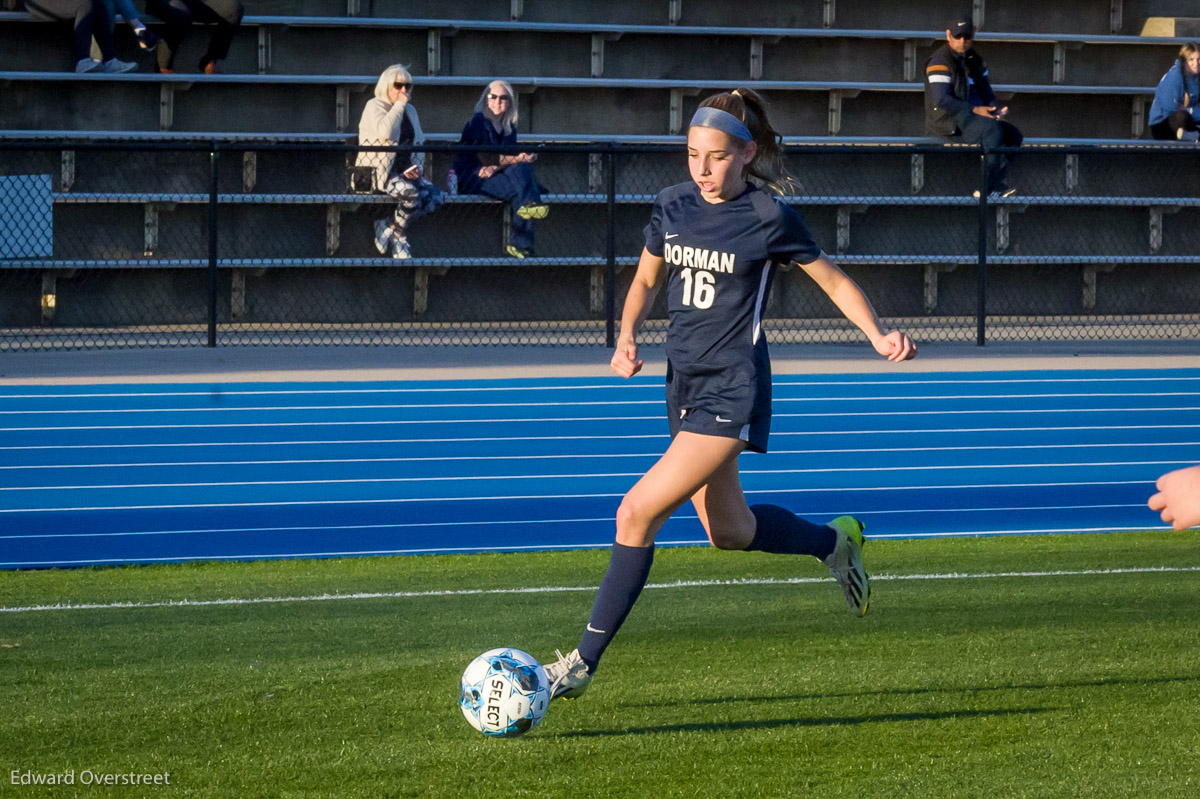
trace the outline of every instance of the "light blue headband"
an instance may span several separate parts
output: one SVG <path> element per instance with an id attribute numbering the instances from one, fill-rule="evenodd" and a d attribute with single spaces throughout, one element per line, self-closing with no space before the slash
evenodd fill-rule
<path id="1" fill-rule="evenodd" d="M 690 122 L 690 126 L 701 126 L 714 128 L 727 133 L 745 142 L 751 142 L 753 138 L 747 126 L 732 113 L 709 106 L 698 108 Z"/>

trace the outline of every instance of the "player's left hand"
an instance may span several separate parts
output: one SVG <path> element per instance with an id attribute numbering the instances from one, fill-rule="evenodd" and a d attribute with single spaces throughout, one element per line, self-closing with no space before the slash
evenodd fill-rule
<path id="1" fill-rule="evenodd" d="M 914 358 L 917 354 L 917 347 L 907 334 L 901 331 L 893 331 L 885 336 L 873 342 L 873 346 L 879 354 L 885 356 L 889 361 L 898 362 Z"/>
<path id="2" fill-rule="evenodd" d="M 419 178 L 421 174 L 421 168 L 417 165 L 412 165 L 404 171 L 403 176 L 406 179 L 411 180 L 415 180 Z"/>

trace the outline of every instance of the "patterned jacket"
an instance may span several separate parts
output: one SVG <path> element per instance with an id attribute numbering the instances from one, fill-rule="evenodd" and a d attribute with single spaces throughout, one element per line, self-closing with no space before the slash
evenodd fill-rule
<path id="1" fill-rule="evenodd" d="M 989 81 L 986 63 L 972 47 L 961 57 L 944 44 L 927 60 L 924 79 L 926 132 L 931 135 L 952 136 L 959 132 L 960 125 L 970 118 L 973 107 L 983 105 L 992 106 L 997 101 Z"/>

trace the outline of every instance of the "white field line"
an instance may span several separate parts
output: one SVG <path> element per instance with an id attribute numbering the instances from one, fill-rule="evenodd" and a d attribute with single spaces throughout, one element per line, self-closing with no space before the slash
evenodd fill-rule
<path id="1" fill-rule="evenodd" d="M 470 461 L 498 461 L 507 462 L 574 459 L 599 459 L 661 457 L 663 451 L 655 450 L 648 452 L 607 453 L 591 453 L 583 454 L 576 452 L 529 455 L 475 455 L 375 458 L 301 459 L 258 460 L 125 462 L 58 464 L 0 465 L 0 470 L 93 469 L 97 468 L 112 469 L 147 467 L 161 468 L 178 467 L 293 465 L 317 465 L 377 463 L 428 463 Z M 1200 446 L 1200 441 L 1154 443 L 1132 442 L 1117 443 L 1097 442 L 1069 444 L 992 445 L 985 447 L 988 452 L 1014 450 L 1053 450 L 1087 448 L 1106 449 L 1135 447 L 1142 450 L 1158 447 Z M 980 451 L 979 446 L 958 446 L 952 447 L 836 448 L 832 449 L 787 450 L 771 449 L 773 456 L 797 455 L 863 454 Z"/>
<path id="2" fill-rule="evenodd" d="M 356 600 L 565 593 L 595 592 L 596 585 L 583 586 L 555 586 L 491 589 L 460 589 L 308 595 L 285 597 L 261 597 L 208 600 L 175 600 L 156 602 L 126 602 L 41 605 L 0 607 L 0 613 L 27 613 L 31 612 L 192 607 L 207 607 Z M 877 574 L 871 580 L 883 582 L 952 580 L 1061 578 L 1065 577 L 1200 572 L 1200 566 L 1179 567 L 1139 567 L 1108 569 L 965 573 L 956 572 L 900 575 Z M 646 589 L 665 590 L 695 588 L 809 584 L 831 582 L 833 577 L 814 578 L 709 580 L 679 581 L 668 583 L 648 583 Z"/>
<path id="3" fill-rule="evenodd" d="M 600 479 L 639 478 L 642 472 L 601 472 L 599 473 L 467 475 L 404 477 L 368 477 L 321 479 L 146 483 L 80 485 L 0 486 L 0 492 L 67 491 L 191 488 L 228 488 L 274 486 L 311 486 L 361 484 L 470 483 L 486 481 L 548 480 L 578 480 L 586 482 Z M 868 470 L 861 466 L 803 469 L 743 469 L 741 475 L 777 475 L 881 472 L 922 472 L 984 470 L 1089 468 L 1164 467 L 1179 467 L 1194 464 L 1193 459 L 1175 460 L 1082 462 L 1041 462 L 1008 464 L 872 466 Z"/>
<path id="4" fill-rule="evenodd" d="M 668 433 L 649 434 L 575 435 L 551 436 L 494 436 L 364 439 L 317 439 L 249 441 L 71 444 L 71 450 L 94 449 L 110 449 L 230 447 L 409 444 L 551 441 L 574 441 L 668 439 Z M 1172 424 L 1168 425 L 1106 425 L 1015 427 L 938 428 L 807 431 L 772 431 L 772 437 L 795 436 L 815 437 L 828 436 L 892 435 L 897 436 L 943 434 L 1055 432 L 1063 431 L 1082 432 L 1118 430 L 1187 430 L 1200 429 L 1200 424 Z M 0 451 L 62 450 L 63 444 L 44 444 L 42 445 L 0 446 Z"/>
<path id="5" fill-rule="evenodd" d="M 138 386 L 139 391 L 127 392 L 120 391 L 67 393 L 41 393 L 32 391 L 27 393 L 0 394 L 0 399 L 54 398 L 159 397 L 222 396 L 325 395 L 504 392 L 598 390 L 660 389 L 661 381 L 655 380 L 593 384 L 573 384 L 550 383 L 523 385 L 496 385 L 459 387 L 450 385 L 421 387 L 300 389 L 229 389 L 223 385 L 220 390 L 164 391 L 147 391 L 144 386 Z M 979 378 L 975 377 L 919 379 L 828 380 L 816 379 L 790 380 L 785 377 L 777 377 L 774 386 L 841 386 L 976 385 L 1122 383 L 1135 382 L 1141 384 L 1159 382 L 1174 384 L 1186 381 L 1200 381 L 1200 377 L 1187 376 L 1123 377 L 1084 377 L 1068 378 L 1044 377 Z"/>
<path id="6" fill-rule="evenodd" d="M 17 410 L 0 410 L 0 415 L 49 415 L 174 413 L 223 413 L 306 411 L 344 411 L 486 408 L 567 408 L 609 406 L 613 404 L 613 400 L 574 400 L 570 401 L 518 402 L 406 403 L 322 405 L 278 405 L 229 407 L 223 404 L 184 407 L 39 409 Z M 989 394 L 865 396 L 860 394 L 845 396 L 813 397 L 774 397 L 776 403 L 913 402 L 942 401 L 1036 399 L 1040 400 L 1063 399 L 1182 397 L 1197 397 L 1197 392 L 1177 392 L 1105 392 L 1083 393 Z M 655 405 L 663 403 L 661 398 L 640 400 L 622 400 L 621 405 Z"/>
<path id="7" fill-rule="evenodd" d="M 364 426 L 466 424 L 531 424 L 598 422 L 627 422 L 643 420 L 662 420 L 661 413 L 649 416 L 545 417 L 489 418 L 478 419 L 464 418 L 402 419 L 361 420 L 357 421 L 270 422 L 114 425 L 71 425 L 14 427 L 0 428 L 0 432 L 39 432 L 100 430 L 207 429 Z M 1174 407 L 1023 409 L 985 408 L 957 410 L 900 411 L 840 411 L 804 413 L 774 413 L 773 418 L 916 417 L 927 416 L 985 415 L 992 416 L 1001 414 L 1172 413 L 1200 411 L 1200 406 L 1178 406 Z"/>

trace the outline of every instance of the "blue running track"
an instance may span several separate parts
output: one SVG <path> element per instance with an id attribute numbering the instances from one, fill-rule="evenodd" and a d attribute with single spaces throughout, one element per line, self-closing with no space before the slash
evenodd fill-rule
<path id="1" fill-rule="evenodd" d="M 416 382 L 23 386 L 0 388 L 0 568 L 178 561 L 567 548 L 609 546 L 619 498 L 667 447 L 662 377 Z M 776 376 L 772 453 L 741 457 L 742 478 L 750 500 L 779 503 L 817 521 L 851 511 L 864 520 L 871 538 L 1111 531 L 1164 526 L 1144 504 L 1159 473 L 1200 461 L 1200 369 L 1163 371 L 991 372 Z M 705 535 L 687 505 L 658 536 L 662 544 L 702 544 Z"/>

